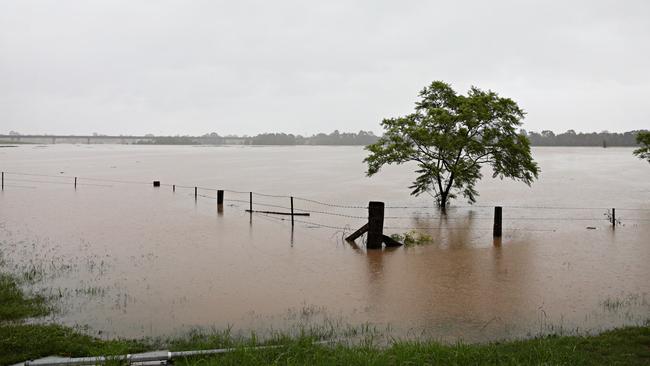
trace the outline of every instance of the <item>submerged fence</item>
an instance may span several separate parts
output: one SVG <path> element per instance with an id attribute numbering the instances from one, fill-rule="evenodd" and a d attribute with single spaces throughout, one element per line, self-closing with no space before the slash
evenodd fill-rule
<path id="1" fill-rule="evenodd" d="M 442 214 L 432 205 L 386 205 L 382 202 L 370 202 L 369 204 L 355 205 L 327 202 L 297 196 L 268 194 L 257 192 L 172 184 L 164 183 L 160 181 L 138 181 L 98 178 L 13 172 L 1 172 L 2 191 L 5 187 L 28 188 L 38 188 L 29 184 L 44 184 L 69 185 L 77 189 L 84 186 L 103 187 L 112 187 L 116 184 L 152 185 L 155 189 L 167 188 L 174 192 L 178 190 L 189 190 L 189 194 L 195 201 L 206 199 L 215 200 L 218 212 L 223 212 L 224 203 L 245 206 L 244 211 L 251 214 L 262 215 L 270 219 L 281 221 L 290 220 L 292 228 L 297 223 L 310 227 L 325 228 L 353 233 L 347 237 L 352 240 L 367 232 L 367 244 L 369 248 L 380 247 L 382 242 L 389 246 L 396 244 L 383 234 L 383 230 L 477 230 L 492 231 L 494 238 L 500 238 L 504 229 L 522 231 L 556 231 L 552 229 L 536 227 L 532 228 L 522 223 L 534 222 L 535 224 L 571 221 L 589 223 L 607 223 L 613 228 L 626 222 L 650 222 L 650 216 L 639 217 L 632 214 L 650 212 L 649 208 L 606 207 L 529 206 L 515 205 L 451 205 L 448 214 Z M 453 215 L 460 210 L 469 210 L 466 217 L 457 217 Z M 477 226 L 465 225 L 464 224 L 484 222 L 488 225 Z M 596 229 L 593 225 L 586 229 Z M 522 215 L 531 212 L 535 215 Z M 353 232 L 356 227 L 361 228 Z"/>

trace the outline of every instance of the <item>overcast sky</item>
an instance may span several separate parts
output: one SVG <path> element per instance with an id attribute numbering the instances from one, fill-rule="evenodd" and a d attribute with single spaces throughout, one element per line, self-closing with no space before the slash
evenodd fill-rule
<path id="1" fill-rule="evenodd" d="M 58 0 L 54 1 L 0 0 L 0 132 L 75 134 L 202 134 L 208 132 L 243 134 L 277 131 L 308 135 L 317 132 L 372 130 L 381 134 L 380 119 L 411 113 L 419 89 L 434 80 L 445 80 L 463 94 L 471 85 L 493 90 L 518 102 L 528 114 L 523 127 L 529 130 L 623 131 L 650 127 L 650 1 L 250 1 L 120 1 Z"/>

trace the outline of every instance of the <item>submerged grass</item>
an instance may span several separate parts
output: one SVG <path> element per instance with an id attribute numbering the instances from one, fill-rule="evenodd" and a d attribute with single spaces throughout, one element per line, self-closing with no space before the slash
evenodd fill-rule
<path id="1" fill-rule="evenodd" d="M 51 310 L 47 307 L 45 298 L 40 296 L 26 297 L 19 287 L 15 279 L 9 275 L 0 273 L 0 321 L 17 320 L 30 317 L 46 315 Z"/>
<path id="2" fill-rule="evenodd" d="M 391 237 L 393 239 L 404 244 L 404 246 L 411 246 L 422 245 L 432 243 L 433 240 L 431 236 L 417 231 L 410 231 L 403 234 L 392 234 Z"/>
<path id="3" fill-rule="evenodd" d="M 569 337 L 549 336 L 534 339 L 484 344 L 463 344 L 445 345 L 432 341 L 395 341 L 387 347 L 378 347 L 373 341 L 373 333 L 369 332 L 357 342 L 324 344 L 316 342 L 329 334 L 327 329 L 308 329 L 295 335 L 278 332 L 264 341 L 259 341 L 254 334 L 247 337 L 233 336 L 230 331 L 193 332 L 178 338 L 167 340 L 102 340 L 85 335 L 80 330 L 51 324 L 26 324 L 22 319 L 48 314 L 49 310 L 43 297 L 27 297 L 21 292 L 14 277 L 0 274 L 0 365 L 7 365 L 31 359 L 54 355 L 77 357 L 84 356 L 111 355 L 141 352 L 158 349 L 182 350 L 220 348 L 236 348 L 233 352 L 210 357 L 200 357 L 177 360 L 175 364 L 186 365 L 366 365 L 426 364 L 435 365 L 603 365 L 650 365 L 650 322 L 644 326 L 623 328 L 606 332 L 596 336 L 573 336 Z M 250 347 L 261 344 L 281 345 L 281 347 L 255 350 Z"/>

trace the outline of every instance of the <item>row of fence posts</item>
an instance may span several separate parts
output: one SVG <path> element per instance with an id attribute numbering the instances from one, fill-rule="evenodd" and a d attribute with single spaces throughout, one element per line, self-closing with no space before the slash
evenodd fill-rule
<path id="1" fill-rule="evenodd" d="M 389 247 L 403 245 L 391 238 L 383 234 L 384 210 L 385 206 L 383 202 L 370 201 L 368 206 L 369 214 L 368 219 L 368 223 L 364 225 L 345 239 L 349 241 L 353 241 L 367 232 L 367 240 L 366 245 L 368 249 L 378 249 L 382 248 L 382 243 Z M 493 229 L 493 238 L 499 240 L 502 236 L 503 207 L 499 206 L 494 206 Z M 615 208 L 612 208 L 611 220 L 613 229 L 616 225 Z M 495 241 L 495 244 L 500 242 Z"/>
<path id="2" fill-rule="evenodd" d="M 384 202 L 374 201 L 370 201 L 368 207 L 368 223 L 364 225 L 358 230 L 345 239 L 355 241 L 353 240 L 368 232 L 367 241 L 368 248 L 381 247 L 382 242 L 389 246 L 395 241 L 389 237 L 383 235 L 383 226 L 385 205 Z M 502 206 L 494 206 L 493 235 L 494 238 L 502 238 L 502 233 L 503 210 Z M 290 196 L 290 212 L 292 228 L 294 225 L 294 197 Z M 217 190 L 217 205 L 223 205 L 224 190 Z M 253 206 L 253 192 L 249 192 L 249 208 L 246 212 L 254 213 Z M 616 227 L 616 219 L 615 208 L 612 208 L 612 212 L 611 217 L 612 227 Z M 194 192 L 195 200 L 198 199 L 197 187 L 194 187 Z M 160 187 L 160 181 L 153 181 L 154 187 Z M 175 184 L 172 189 L 175 191 Z M 76 177 L 75 179 L 75 188 L 76 186 Z"/>
<path id="3" fill-rule="evenodd" d="M 364 225 L 345 239 L 352 241 L 367 232 L 367 247 L 371 249 L 381 248 L 383 243 L 389 246 L 397 246 L 402 244 L 383 234 L 384 211 L 385 207 L 384 202 L 370 201 L 368 207 L 368 223 Z M 502 236 L 502 207 L 497 205 L 494 209 L 493 238 L 499 238 Z M 294 213 L 294 196 L 290 196 L 290 213 L 286 213 L 262 211 L 261 212 L 276 214 L 290 215 L 292 228 L 295 224 L 294 217 L 295 215 L 309 216 L 309 213 Z M 224 190 L 217 190 L 217 204 L 221 209 L 224 201 Z M 252 215 L 255 211 L 253 209 L 253 192 L 249 192 L 249 210 L 245 210 Z M 615 208 L 612 208 L 611 215 L 612 226 L 615 228 L 616 224 L 616 213 Z M 5 172 L 1 172 L 1 187 L 4 191 L 4 185 Z M 194 198 L 198 201 L 198 187 L 194 186 Z M 153 181 L 153 187 L 161 187 L 160 181 Z M 77 189 L 77 177 L 74 177 L 74 188 Z M 176 192 L 176 185 L 172 185 L 173 192 Z"/>
<path id="4" fill-rule="evenodd" d="M 290 213 L 286 214 L 291 216 L 291 222 L 292 228 L 295 224 L 294 216 L 299 215 L 309 215 L 307 214 L 298 214 L 294 212 L 294 199 L 292 195 L 290 198 Z M 217 204 L 219 208 L 223 208 L 224 198 L 224 190 L 217 190 Z M 245 210 L 251 214 L 255 212 L 253 209 L 253 192 L 249 192 L 249 210 Z M 195 201 L 198 200 L 198 188 L 196 185 L 194 188 L 194 195 Z M 161 185 L 160 181 L 153 181 L 153 187 L 159 188 Z M 172 185 L 173 193 L 176 189 L 176 185 Z M 76 177 L 75 179 L 75 188 L 76 186 Z"/>

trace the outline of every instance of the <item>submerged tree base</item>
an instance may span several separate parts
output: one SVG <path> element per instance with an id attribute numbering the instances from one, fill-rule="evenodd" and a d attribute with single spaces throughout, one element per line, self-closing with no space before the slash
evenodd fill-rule
<path id="1" fill-rule="evenodd" d="M 0 305 L 5 307 L 0 320 L 0 365 L 9 365 L 28 360 L 54 355 L 74 357 L 127 354 L 161 349 L 178 350 L 205 349 L 231 347 L 237 348 L 234 352 L 215 356 L 176 360 L 174 364 L 264 365 L 386 365 L 405 364 L 456 365 L 476 364 L 501 365 L 543 364 L 562 365 L 650 365 L 650 321 L 644 326 L 630 327 L 608 331 L 596 336 L 548 336 L 534 339 L 482 344 L 462 344 L 446 345 L 433 341 L 396 341 L 387 347 L 379 347 L 369 338 L 352 344 L 342 341 L 326 344 L 316 344 L 322 335 L 308 333 L 295 337 L 280 333 L 262 344 L 282 345 L 281 347 L 253 350 L 248 347 L 260 344 L 255 337 L 245 338 L 231 336 L 229 332 L 195 333 L 169 340 L 102 340 L 85 335 L 74 329 L 58 325 L 25 324 L 15 314 L 21 313 L 25 316 L 42 315 L 45 309 L 40 298 L 34 301 L 17 292 L 18 287 L 11 277 L 3 275 L 0 285 Z M 20 311 L 10 311 L 12 307 L 24 309 Z"/>

